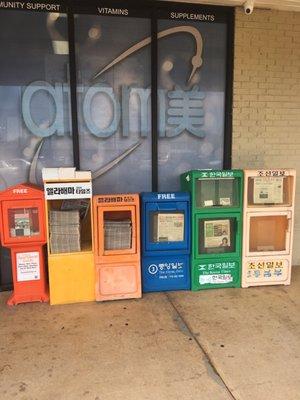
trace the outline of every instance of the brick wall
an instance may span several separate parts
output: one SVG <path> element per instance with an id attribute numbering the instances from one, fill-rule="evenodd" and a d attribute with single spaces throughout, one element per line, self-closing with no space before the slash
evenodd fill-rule
<path id="1" fill-rule="evenodd" d="M 233 110 L 233 168 L 297 168 L 297 175 L 295 236 L 294 245 L 294 264 L 300 264 L 300 116 L 300 13 L 263 10 L 255 9 L 252 15 L 248 16 L 240 9 L 236 9 L 234 87 Z"/>

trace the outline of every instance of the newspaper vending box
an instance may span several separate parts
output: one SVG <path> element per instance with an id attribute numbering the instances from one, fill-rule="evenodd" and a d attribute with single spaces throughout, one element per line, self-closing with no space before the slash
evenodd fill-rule
<path id="1" fill-rule="evenodd" d="M 180 192 L 174 193 L 143 193 L 141 196 L 142 220 L 142 280 L 144 292 L 156 291 L 179 290 L 190 290 L 190 267 L 189 263 L 190 243 L 190 198 L 189 193 Z"/>
<path id="2" fill-rule="evenodd" d="M 242 277 L 242 286 L 245 287 L 261 285 L 290 284 L 291 278 L 293 233 L 294 217 L 294 208 L 296 173 L 294 169 L 276 169 L 274 170 L 245 170 L 244 215 L 244 231 Z"/>
<path id="3" fill-rule="evenodd" d="M 45 266 L 44 246 L 46 242 L 45 223 L 44 194 L 43 190 L 33 185 L 24 183 L 16 186 L 11 187 L 0 193 L 1 223 L 1 240 L 4 247 L 10 248 L 11 252 L 13 282 L 14 288 L 13 293 L 6 303 L 9 305 L 15 305 L 20 303 L 40 301 L 45 302 L 49 300 Z"/>
<path id="4" fill-rule="evenodd" d="M 182 190 L 190 191 L 191 195 L 192 237 L 191 285 L 193 290 L 227 287 L 240 287 L 241 279 L 242 214 L 243 172 L 239 170 L 192 170 L 181 175 L 181 184 Z"/>
<path id="5" fill-rule="evenodd" d="M 91 201 L 92 195 L 91 171 L 75 171 L 75 168 L 43 168 L 43 176 L 45 191 L 46 213 L 48 241 L 48 261 L 50 296 L 50 305 L 90 301 L 95 300 L 94 286 L 95 282 L 95 276 L 93 256 L 92 213 Z"/>
<path id="6" fill-rule="evenodd" d="M 113 195 L 98 195 L 93 197 L 94 219 L 95 267 L 96 265 L 96 301 L 112 300 L 141 297 L 141 277 L 140 254 L 140 221 L 139 198 L 139 194 L 115 194 Z"/>

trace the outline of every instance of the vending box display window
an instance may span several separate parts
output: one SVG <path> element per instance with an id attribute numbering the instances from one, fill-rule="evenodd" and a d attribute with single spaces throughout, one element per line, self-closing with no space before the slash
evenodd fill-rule
<path id="1" fill-rule="evenodd" d="M 227 253 L 235 253 L 237 245 L 236 241 L 236 237 L 235 233 L 237 224 L 236 217 L 232 217 L 224 219 L 220 218 L 210 218 L 210 216 L 199 218 L 198 223 L 198 228 L 199 234 L 198 241 L 198 253 L 197 253 L 199 257 L 204 254 L 222 254 L 227 255 Z"/>
<path id="2" fill-rule="evenodd" d="M 215 178 L 210 179 L 201 178 L 196 181 L 195 189 L 196 203 L 197 208 L 216 207 L 238 207 L 240 199 L 238 190 L 239 190 L 238 180 L 232 177 L 227 177 L 223 179 Z"/>

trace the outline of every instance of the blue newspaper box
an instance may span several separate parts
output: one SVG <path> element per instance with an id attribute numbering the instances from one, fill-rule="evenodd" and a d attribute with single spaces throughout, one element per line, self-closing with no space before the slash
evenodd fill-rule
<path id="1" fill-rule="evenodd" d="M 155 193 L 141 193 L 142 233 L 142 270 L 143 292 L 175 290 L 190 290 L 190 198 L 189 193 L 182 192 L 170 193 L 165 192 Z"/>

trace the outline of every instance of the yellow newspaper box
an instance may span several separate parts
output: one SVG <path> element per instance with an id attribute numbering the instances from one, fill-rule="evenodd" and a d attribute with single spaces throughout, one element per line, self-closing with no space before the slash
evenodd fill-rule
<path id="1" fill-rule="evenodd" d="M 92 211 L 91 205 L 92 193 L 91 175 L 90 171 L 75 171 L 75 168 L 44 168 L 43 177 L 45 192 L 47 227 L 50 301 L 50 305 L 91 301 L 95 301 L 95 272 L 93 254 Z"/>

